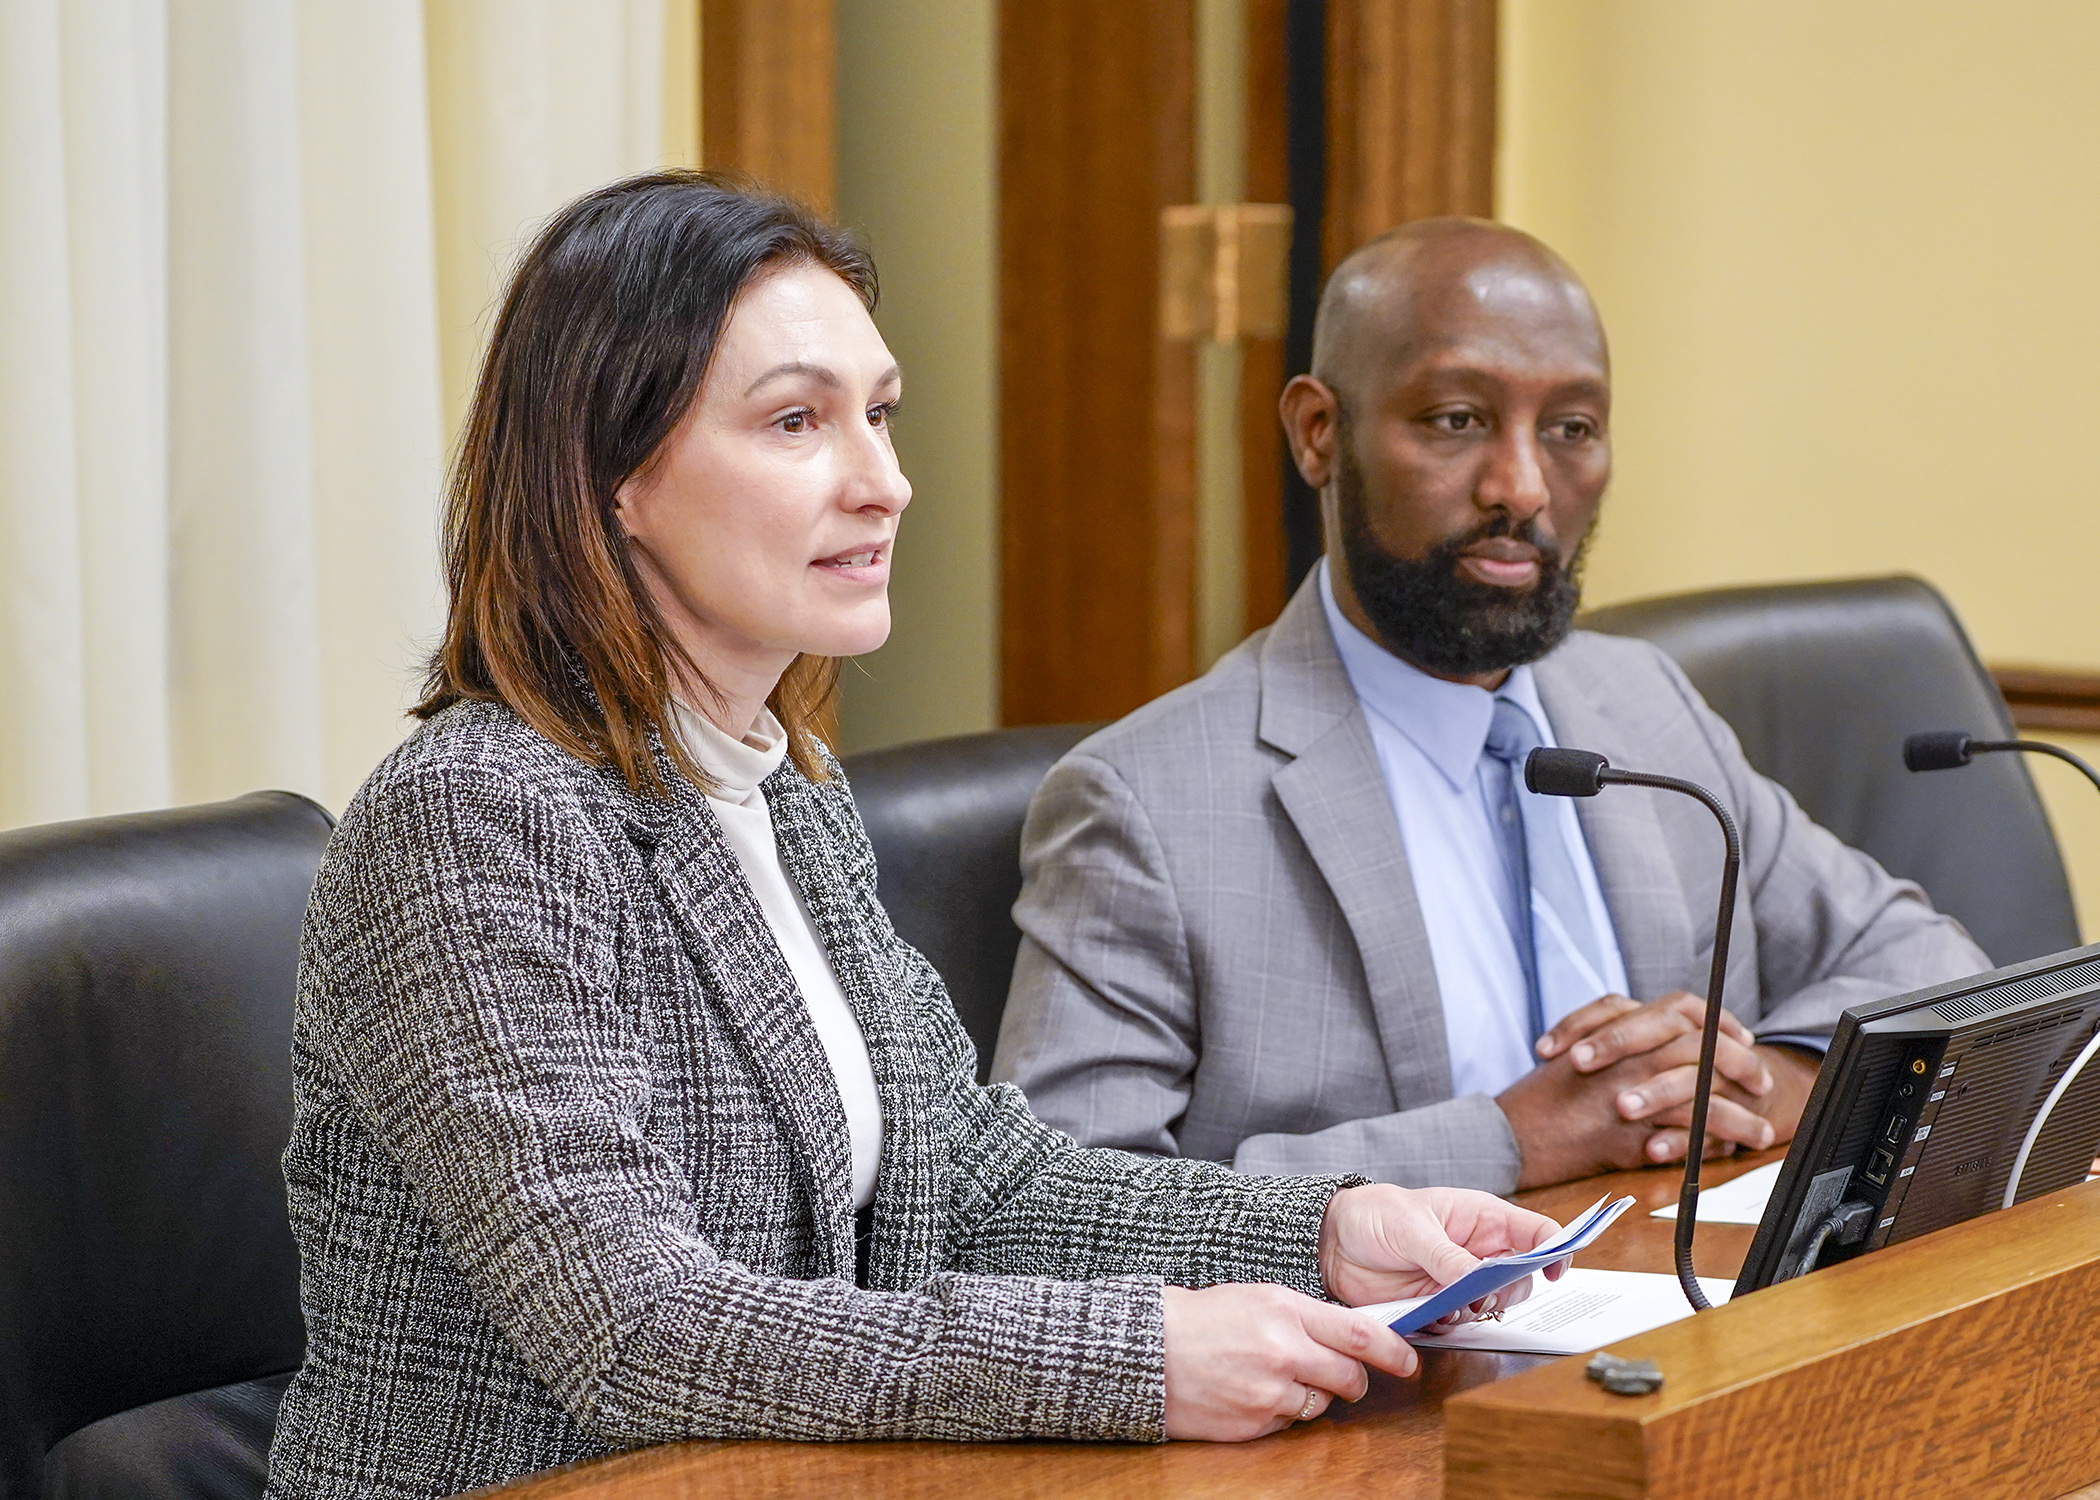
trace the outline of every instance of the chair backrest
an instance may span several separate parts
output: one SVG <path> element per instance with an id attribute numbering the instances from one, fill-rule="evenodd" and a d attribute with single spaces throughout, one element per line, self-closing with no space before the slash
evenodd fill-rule
<path id="1" fill-rule="evenodd" d="M 1751 764 L 1789 789 L 1812 818 L 1898 875 L 1918 881 L 2001 966 L 2078 945 L 2078 927 L 2061 856 L 2028 770 L 2018 756 L 1988 756 L 1957 772 L 1918 776 L 1903 768 L 1900 744 L 1910 732 L 1944 727 L 1996 739 L 2013 733 L 2003 700 L 1945 600 L 1921 579 L 1891 577 L 1717 590 L 1628 603 L 1586 613 L 1583 628 L 1648 639 L 1674 657 L 1709 704 L 1733 727 Z"/>
<path id="2" fill-rule="evenodd" d="M 291 1126 L 290 1031 L 300 929 L 308 891 L 333 822 L 307 799 L 274 791 L 198 807 L 43 826 L 0 834 L 0 1498 L 38 1497 L 45 1451 L 77 1427 L 146 1402 L 294 1368 L 304 1352 L 297 1269 L 279 1161 Z"/>
<path id="3" fill-rule="evenodd" d="M 858 809 L 877 855 L 879 895 L 900 934 L 927 957 L 942 977 L 978 1052 L 980 1079 L 988 1072 L 1020 940 L 1010 912 L 1020 890 L 1019 841 L 1028 803 L 1050 767 L 1098 724 L 1025 727 L 913 744 L 854 755 L 843 761 Z"/>

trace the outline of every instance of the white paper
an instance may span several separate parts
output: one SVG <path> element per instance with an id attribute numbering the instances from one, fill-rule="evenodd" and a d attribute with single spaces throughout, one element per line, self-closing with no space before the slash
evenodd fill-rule
<path id="1" fill-rule="evenodd" d="M 1757 1225 L 1762 1222 L 1766 1206 L 1775 1187 L 1783 1162 L 1772 1162 L 1715 1187 L 1701 1187 L 1696 1217 L 1698 1223 L 1727 1223 Z M 1678 1206 L 1673 1203 L 1650 1212 L 1651 1217 L 1675 1220 Z"/>
<path id="2" fill-rule="evenodd" d="M 1693 1314 L 1675 1275 L 1571 1268 L 1556 1282 L 1535 1281 L 1530 1298 L 1503 1313 L 1500 1320 L 1486 1319 L 1464 1324 L 1442 1334 L 1417 1333 L 1408 1337 L 1417 1347 L 1560 1355 L 1589 1353 Z M 1718 1307 L 1730 1298 L 1734 1283 L 1728 1280 L 1702 1277 L 1698 1280 L 1710 1303 Z"/>

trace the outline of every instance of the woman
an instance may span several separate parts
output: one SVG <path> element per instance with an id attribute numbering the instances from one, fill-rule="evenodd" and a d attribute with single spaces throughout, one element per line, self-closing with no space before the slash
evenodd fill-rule
<path id="1" fill-rule="evenodd" d="M 976 1086 L 972 1051 L 930 966 L 897 938 L 876 899 L 874 863 L 844 782 L 814 730 L 840 658 L 881 644 L 896 521 L 910 498 L 887 434 L 900 377 L 872 322 L 874 268 L 848 240 L 793 206 L 692 173 L 661 173 L 594 192 L 552 219 L 518 269 L 498 321 L 454 477 L 448 521 L 450 617 L 416 733 L 379 767 L 345 813 L 310 903 L 295 1031 L 296 1116 L 285 1168 L 302 1260 L 309 1352 L 282 1405 L 269 1489 L 276 1497 L 446 1495 L 613 1448 L 695 1436 L 799 1438 L 1250 1438 L 1362 1393 L 1366 1363 L 1404 1374 L 1414 1356 L 1391 1332 L 1337 1305 L 1417 1294 L 1554 1226 L 1486 1195 L 1365 1186 L 1352 1179 L 1244 1179 L 1217 1165 L 1081 1150 L 1033 1120 L 1015 1090 Z"/>

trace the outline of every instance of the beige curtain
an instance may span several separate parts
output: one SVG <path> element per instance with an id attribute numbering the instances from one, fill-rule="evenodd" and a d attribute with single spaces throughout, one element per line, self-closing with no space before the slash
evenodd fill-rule
<path id="1" fill-rule="evenodd" d="M 290 787 L 337 809 L 407 727 L 402 715 L 441 614 L 435 550 L 439 476 L 496 286 L 519 240 L 560 202 L 595 183 L 697 152 L 696 9 L 688 0 L 0 0 L 0 827 L 207 799 L 265 786 Z"/>

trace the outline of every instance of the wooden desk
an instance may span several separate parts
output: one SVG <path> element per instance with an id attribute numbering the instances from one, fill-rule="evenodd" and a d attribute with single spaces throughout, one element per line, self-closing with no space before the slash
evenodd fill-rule
<path id="1" fill-rule="evenodd" d="M 1160 1445 L 700 1442 L 653 1448 L 556 1471 L 491 1492 L 513 1500 L 753 1500 L 761 1497 L 868 1495 L 899 1500 L 1051 1500 L 1055 1497 L 1154 1497 L 1166 1500 L 1307 1493 L 1335 1500 L 1374 1496 L 1395 1500 L 1442 1495 L 1441 1403 L 1463 1390 L 1544 1362 L 1544 1357 L 1428 1351 L 1418 1376 L 1402 1381 L 1373 1372 L 1370 1393 L 1353 1407 L 1337 1404 L 1323 1417 L 1249 1444 L 1172 1443 Z M 1581 1262 L 1606 1269 L 1672 1273 L 1674 1222 L 1648 1217 L 1648 1210 L 1675 1202 L 1682 1168 L 1657 1168 L 1617 1174 L 1523 1194 L 1518 1201 L 1565 1222 L 1603 1194 L 1633 1193 L 1638 1203 Z M 1734 1278 L 1751 1245 L 1753 1227 L 1703 1223 L 1696 1239 L 1696 1264 L 1700 1275 Z M 1784 1156 L 1779 1150 L 1708 1166 L 1703 1181 L 1709 1186 Z"/>

